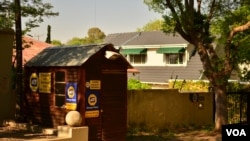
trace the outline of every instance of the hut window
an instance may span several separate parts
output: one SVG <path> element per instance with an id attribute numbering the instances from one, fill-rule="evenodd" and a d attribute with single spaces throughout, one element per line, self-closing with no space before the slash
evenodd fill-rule
<path id="1" fill-rule="evenodd" d="M 65 72 L 61 71 L 59 71 L 55 73 L 55 81 L 60 82 L 65 82 Z"/>
<path id="2" fill-rule="evenodd" d="M 60 107 L 64 105 L 65 103 L 65 89 L 66 85 L 65 78 L 65 72 L 61 71 L 57 71 L 59 72 L 55 72 L 55 86 L 54 84 L 55 88 L 55 106 L 60 106 Z"/>

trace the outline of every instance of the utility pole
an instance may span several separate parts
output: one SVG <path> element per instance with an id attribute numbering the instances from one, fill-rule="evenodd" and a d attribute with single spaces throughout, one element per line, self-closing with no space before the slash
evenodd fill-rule
<path id="1" fill-rule="evenodd" d="M 15 0 L 15 27 L 16 31 L 15 32 L 16 37 L 15 35 L 16 45 L 16 59 L 17 59 L 16 81 L 17 98 L 19 98 L 20 109 L 19 113 L 21 117 L 23 113 L 23 86 L 22 88 L 23 82 L 23 74 L 22 59 L 23 61 L 22 52 L 22 36 L 21 19 L 21 7 L 20 0 Z"/>

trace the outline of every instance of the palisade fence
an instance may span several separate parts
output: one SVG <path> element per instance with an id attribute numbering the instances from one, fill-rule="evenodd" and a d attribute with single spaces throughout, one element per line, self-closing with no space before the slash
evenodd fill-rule
<path id="1" fill-rule="evenodd" d="M 249 123 L 248 118 L 249 113 L 247 112 L 249 111 L 248 106 L 249 108 L 248 102 L 250 98 L 250 92 L 238 91 L 240 92 L 227 92 L 227 97 L 228 103 L 227 108 L 228 106 L 228 118 L 229 124 L 242 124 Z"/>

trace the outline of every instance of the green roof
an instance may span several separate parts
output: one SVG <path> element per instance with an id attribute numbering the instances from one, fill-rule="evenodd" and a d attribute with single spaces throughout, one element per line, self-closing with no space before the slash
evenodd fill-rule
<path id="1" fill-rule="evenodd" d="M 146 48 L 132 48 L 130 49 L 123 49 L 121 50 L 121 54 L 146 54 L 147 50 Z"/>
<path id="2" fill-rule="evenodd" d="M 160 48 L 155 52 L 160 53 L 182 53 L 186 50 L 182 47 L 163 47 L 165 48 Z"/>

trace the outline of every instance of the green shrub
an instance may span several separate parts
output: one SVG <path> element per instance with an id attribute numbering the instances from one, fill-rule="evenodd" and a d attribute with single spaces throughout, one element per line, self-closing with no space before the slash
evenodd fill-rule
<path id="1" fill-rule="evenodd" d="M 210 83 L 206 81 L 198 80 L 200 81 L 186 80 L 175 80 L 177 81 L 171 80 L 173 81 L 169 81 L 169 88 L 172 88 L 181 89 L 181 91 L 194 91 L 203 92 L 207 92 L 209 91 Z M 232 81 L 233 82 L 229 82 L 227 86 L 227 91 L 234 91 L 245 90 L 250 89 L 250 85 L 248 84 L 242 84 L 238 82 Z"/>
<path id="2" fill-rule="evenodd" d="M 207 92 L 209 87 L 209 83 L 204 81 L 200 81 L 186 80 L 178 80 L 174 81 L 170 81 L 169 84 L 169 88 L 174 88 L 181 89 L 183 91 L 192 91 Z"/>
<path id="3" fill-rule="evenodd" d="M 138 80 L 134 79 L 129 79 L 128 82 L 128 88 L 129 90 L 138 89 L 151 89 L 151 86 L 147 84 L 142 83 Z"/>

